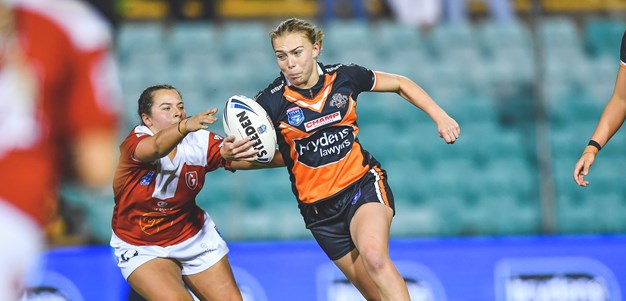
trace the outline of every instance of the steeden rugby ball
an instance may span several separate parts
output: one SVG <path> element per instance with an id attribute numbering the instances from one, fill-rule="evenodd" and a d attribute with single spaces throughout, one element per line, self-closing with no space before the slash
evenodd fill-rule
<path id="1" fill-rule="evenodd" d="M 272 122 L 264 109 L 253 99 L 240 95 L 236 95 L 229 98 L 223 111 L 223 124 L 226 135 L 233 135 L 238 140 L 248 137 L 255 143 L 253 147 L 257 152 L 257 161 L 261 163 L 267 163 L 273 160 L 276 149 L 276 134 Z"/>

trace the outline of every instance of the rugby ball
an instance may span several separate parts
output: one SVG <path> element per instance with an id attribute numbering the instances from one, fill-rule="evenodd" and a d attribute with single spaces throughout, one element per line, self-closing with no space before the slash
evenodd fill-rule
<path id="1" fill-rule="evenodd" d="M 233 135 L 238 140 L 248 137 L 254 142 L 253 148 L 257 151 L 257 161 L 261 163 L 267 163 L 273 160 L 276 149 L 276 134 L 271 120 L 264 109 L 253 99 L 240 95 L 236 95 L 229 98 L 223 111 L 223 124 L 226 135 Z"/>

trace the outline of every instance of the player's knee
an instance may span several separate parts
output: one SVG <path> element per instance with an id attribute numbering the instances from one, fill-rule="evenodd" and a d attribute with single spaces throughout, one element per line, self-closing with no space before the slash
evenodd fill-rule
<path id="1" fill-rule="evenodd" d="M 385 270 L 388 265 L 391 264 L 390 260 L 386 253 L 375 249 L 370 249 L 360 253 L 363 257 L 364 263 L 366 267 L 370 273 L 379 273 L 384 270 Z"/>

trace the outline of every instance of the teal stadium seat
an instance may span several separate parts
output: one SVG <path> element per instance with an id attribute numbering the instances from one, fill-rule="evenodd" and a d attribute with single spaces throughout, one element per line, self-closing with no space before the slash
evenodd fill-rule
<path id="1" fill-rule="evenodd" d="M 403 50 L 418 51 L 424 47 L 424 43 L 422 34 L 416 27 L 403 23 L 391 21 L 381 21 L 383 22 L 373 24 L 372 36 L 369 37 L 376 40 L 376 44 L 380 54 L 382 55 L 395 53 L 399 50 Z"/>
<path id="2" fill-rule="evenodd" d="M 181 60 L 188 56 L 210 56 L 219 51 L 220 36 L 216 27 L 213 23 L 204 21 L 197 21 L 195 22 L 177 22 L 173 24 L 167 37 L 167 43 L 172 60 L 176 62 Z"/>
<path id="3" fill-rule="evenodd" d="M 84 215 L 84 222 L 87 229 L 78 229 L 80 235 L 84 238 L 92 239 L 99 243 L 109 243 L 111 236 L 111 220 L 113 212 L 114 202 L 112 191 L 107 190 L 101 191 L 96 191 L 77 184 L 68 183 L 64 183 L 61 188 L 61 199 L 65 201 L 69 207 L 77 210 Z"/>
<path id="4" fill-rule="evenodd" d="M 511 50 L 521 49 L 527 52 L 532 52 L 533 42 L 530 31 L 526 24 L 519 22 L 511 22 L 505 23 L 488 21 L 481 24 L 478 28 L 478 35 L 480 38 L 485 51 L 491 56 L 502 55 L 500 54 L 508 55 Z"/>
<path id="5" fill-rule="evenodd" d="M 573 19 L 565 17 L 548 17 L 541 20 L 540 21 L 538 29 L 538 34 L 540 45 L 545 49 L 558 48 L 581 49 L 582 44 L 581 41 L 581 37 L 575 24 Z"/>
<path id="6" fill-rule="evenodd" d="M 148 22 L 126 22 L 121 24 L 117 33 L 116 46 L 117 52 L 121 61 L 124 62 L 129 56 L 139 56 L 153 52 L 164 47 L 165 38 L 163 26 L 160 22 L 146 21 Z"/>
<path id="7" fill-rule="evenodd" d="M 238 171 L 243 183 L 242 188 L 244 197 L 241 201 L 242 205 L 238 213 L 238 222 L 241 230 L 239 238 L 252 240 L 265 239 L 291 239 L 308 238 L 310 234 L 305 227 L 297 206 L 297 202 L 292 192 L 287 172 L 285 168 L 248 171 Z"/>
<path id="8" fill-rule="evenodd" d="M 626 22 L 623 20 L 615 18 L 589 18 L 584 21 L 584 40 L 585 46 L 590 55 L 594 57 L 605 56 L 609 56 L 616 62 L 619 58 L 619 49 L 622 37 L 626 28 Z"/>
<path id="9" fill-rule="evenodd" d="M 460 54 L 467 52 L 480 51 L 479 43 L 476 32 L 474 27 L 460 24 L 440 23 L 433 28 L 428 37 L 433 48 L 432 49 L 435 54 L 443 58 L 453 58 L 458 62 L 465 62 L 457 57 L 456 54 Z"/>
<path id="10" fill-rule="evenodd" d="M 354 50 L 365 50 L 374 49 L 378 46 L 374 42 L 374 37 L 368 24 L 359 20 L 344 20 L 336 19 L 328 22 L 320 28 L 324 31 L 324 40 L 323 40 L 321 61 L 326 62 L 323 58 L 327 57 L 330 61 L 345 52 L 351 53 Z"/>
<path id="11" fill-rule="evenodd" d="M 506 158 L 492 159 L 486 167 L 484 174 L 478 176 L 484 180 L 481 195 L 483 196 L 492 194 L 503 195 L 508 195 L 521 202 L 525 200 L 534 200 L 538 198 L 538 192 L 539 182 L 537 178 L 537 169 L 525 159 L 520 157 L 512 157 Z"/>
<path id="12" fill-rule="evenodd" d="M 221 48 L 222 58 L 228 63 L 233 62 L 243 54 L 248 55 L 252 55 L 258 52 L 271 51 L 271 44 L 269 36 L 269 30 L 263 21 L 232 21 L 224 24 L 219 28 L 220 34 Z"/>
<path id="13" fill-rule="evenodd" d="M 479 123 L 490 123 L 497 124 L 498 120 L 498 114 L 495 108 L 495 101 L 491 95 L 484 91 L 479 93 L 467 93 L 449 98 L 442 97 L 436 100 L 452 118 L 454 118 L 462 127 L 468 124 Z"/>

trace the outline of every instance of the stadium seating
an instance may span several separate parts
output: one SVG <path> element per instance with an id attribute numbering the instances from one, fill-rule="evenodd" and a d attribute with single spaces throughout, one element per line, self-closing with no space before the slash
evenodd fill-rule
<path id="1" fill-rule="evenodd" d="M 626 166 L 621 158 L 626 151 L 626 134 L 619 132 L 603 150 L 589 176 L 591 185 L 583 190 L 572 181 L 573 168 L 612 92 L 618 65 L 618 46 L 625 27 L 623 20 L 593 18 L 577 23 L 567 17 L 549 17 L 539 21 L 534 39 L 530 26 L 522 21 L 504 24 L 487 21 L 469 25 L 437 24 L 429 33 L 390 21 L 369 21 L 334 20 L 323 25 L 326 36 L 320 61 L 327 63 L 356 63 L 372 69 L 406 75 L 417 83 L 462 126 L 462 136 L 454 145 L 447 145 L 438 137 L 437 128 L 430 117 L 394 93 L 362 93 L 358 96 L 359 138 L 365 149 L 373 153 L 387 171 L 398 208 L 391 235 L 406 236 L 530 234 L 540 232 L 541 202 L 556 202 L 557 231 L 565 233 L 617 232 L 626 230 L 626 189 L 619 184 L 620 173 Z M 117 45 L 128 126 L 136 123 L 136 100 L 145 85 L 161 82 L 172 83 L 181 90 L 190 114 L 209 107 L 221 108 L 228 97 L 235 94 L 254 95 L 279 74 L 269 42 L 267 23 L 259 21 L 229 21 L 222 23 L 177 23 L 168 29 L 157 23 L 125 23 L 120 28 Z M 267 171 L 216 172 L 207 175 L 207 186 L 197 198 L 199 205 L 210 212 L 225 236 L 236 240 L 311 238 L 303 224 L 284 169 Z M 536 128 L 547 128 L 547 141 L 537 141 Z M 552 183 L 552 191 L 539 193 L 545 183 Z M 539 166 L 538 157 L 548 158 L 547 166 Z M 222 133 L 219 122 L 212 130 Z M 109 205 L 99 213 L 108 215 Z M 546 119 L 537 118 L 544 110 Z M 93 217 L 103 223 L 108 219 Z"/>
<path id="2" fill-rule="evenodd" d="M 595 57 L 607 55 L 617 60 L 619 55 L 616 49 L 619 49 L 621 39 L 624 33 L 624 29 L 626 28 L 626 21 L 615 18 L 608 19 L 604 18 L 590 18 L 585 21 L 584 27 L 585 35 L 584 43 L 586 48 L 590 55 Z"/>

